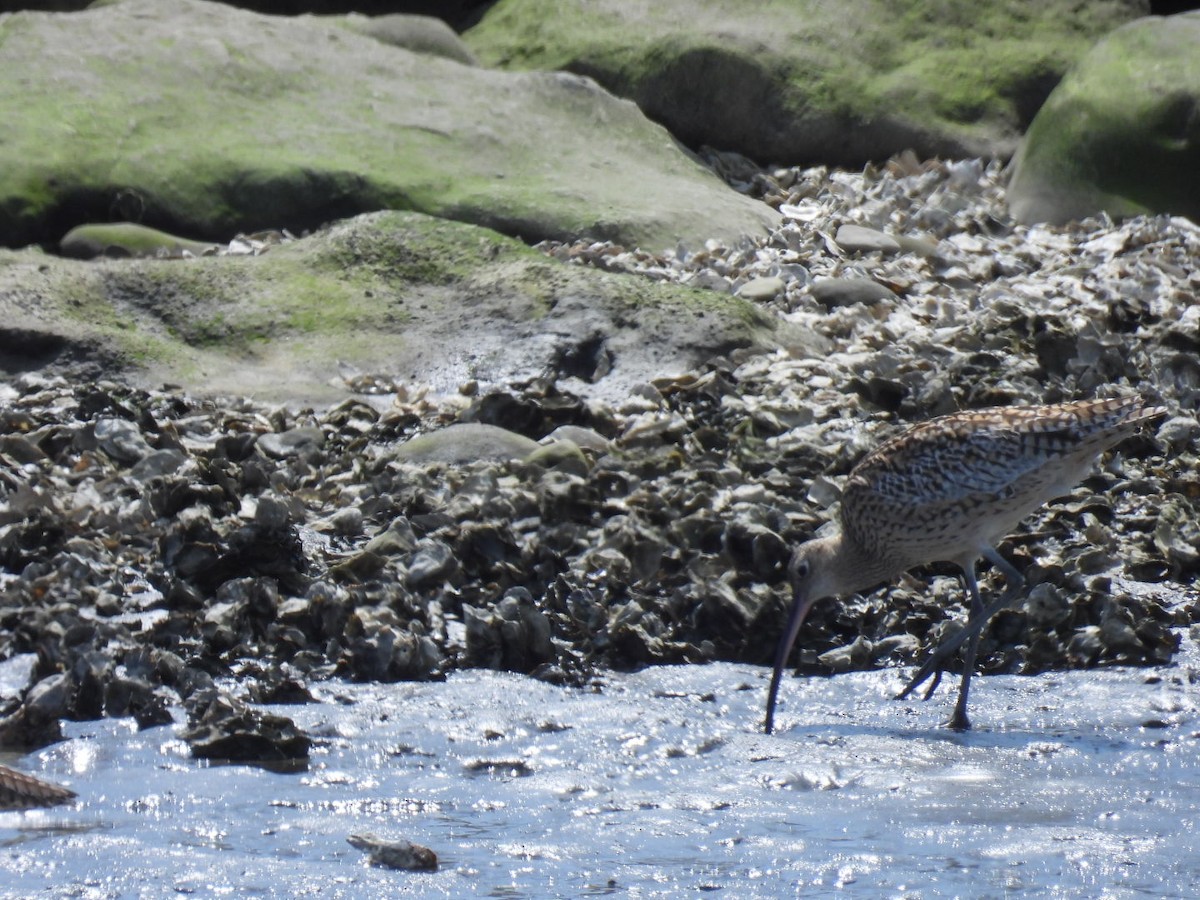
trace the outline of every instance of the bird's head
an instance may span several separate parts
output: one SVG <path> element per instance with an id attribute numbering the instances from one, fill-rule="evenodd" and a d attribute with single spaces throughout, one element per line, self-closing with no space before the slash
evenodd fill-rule
<path id="1" fill-rule="evenodd" d="M 768 698 L 764 730 L 769 734 L 773 729 L 774 710 L 781 676 L 801 627 L 811 607 L 818 600 L 841 593 L 838 579 L 841 574 L 838 561 L 842 537 L 836 534 L 829 537 L 814 539 L 800 546 L 794 551 L 788 566 L 788 573 L 793 595 L 793 600 L 786 627 L 777 648 Z"/>

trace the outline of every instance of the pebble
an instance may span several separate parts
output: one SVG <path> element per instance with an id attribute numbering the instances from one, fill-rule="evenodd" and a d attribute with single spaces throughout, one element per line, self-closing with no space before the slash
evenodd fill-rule
<path id="1" fill-rule="evenodd" d="M 438 462 L 458 464 L 482 460 L 506 460 L 523 458 L 539 450 L 539 444 L 530 438 L 491 424 L 470 422 L 457 424 L 411 438 L 395 450 L 395 457 L 400 460 L 417 464 Z"/>
<path id="2" fill-rule="evenodd" d="M 886 299 L 896 299 L 896 294 L 887 287 L 867 278 L 829 278 L 815 281 L 809 289 L 814 299 L 827 308 L 832 308 L 857 304 L 871 305 Z"/>
<path id="3" fill-rule="evenodd" d="M 839 227 L 835 235 L 834 240 L 841 249 L 849 253 L 866 253 L 879 252 L 885 255 L 895 254 L 901 252 L 901 246 L 894 238 L 883 232 L 874 229 L 852 224 L 847 224 Z"/>
<path id="4" fill-rule="evenodd" d="M 350 845 L 366 853 L 373 864 L 399 870 L 424 871 L 435 871 L 438 867 L 438 859 L 435 853 L 428 848 L 402 839 L 390 841 L 386 841 L 371 833 L 351 834 L 347 839 Z"/>
<path id="5" fill-rule="evenodd" d="M 781 277 L 755 277 L 742 285 L 736 291 L 737 295 L 752 301 L 765 301 L 773 299 L 781 294 L 785 288 L 785 283 Z"/>

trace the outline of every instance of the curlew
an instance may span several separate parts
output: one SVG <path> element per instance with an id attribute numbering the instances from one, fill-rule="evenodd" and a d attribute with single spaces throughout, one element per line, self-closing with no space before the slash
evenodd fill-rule
<path id="1" fill-rule="evenodd" d="M 958 699 L 948 727 L 968 729 L 967 698 L 980 633 L 987 621 L 1023 589 L 1023 576 L 995 550 L 995 543 L 1044 502 L 1069 493 L 1088 473 L 1099 454 L 1137 432 L 1142 424 L 1166 415 L 1165 407 L 1149 406 L 1137 396 L 1040 406 L 1006 407 L 957 413 L 924 422 L 881 444 L 854 467 L 845 483 L 837 532 L 808 541 L 795 550 L 788 566 L 794 601 L 776 653 L 763 730 L 770 734 L 781 675 L 806 615 L 816 600 L 848 594 L 891 580 L 911 568 L 938 560 L 958 565 L 972 607 L 968 624 L 939 647 L 899 696 L 903 698 L 931 674 L 937 675 L 926 696 L 937 687 L 944 661 L 967 642 Z M 1003 573 L 1009 589 L 986 610 L 981 602 L 974 570 L 980 558 L 987 559 Z"/>

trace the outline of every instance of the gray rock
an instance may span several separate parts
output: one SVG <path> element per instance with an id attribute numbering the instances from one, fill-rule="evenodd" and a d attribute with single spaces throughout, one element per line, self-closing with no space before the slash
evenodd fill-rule
<path id="1" fill-rule="evenodd" d="M 67 16 L 20 11 L 4 19 L 4 68 L 22 76 L 0 80 L 0 115 L 8 135 L 0 146 L 0 235 L 7 246 L 58 242 L 68 207 L 78 223 L 123 219 L 198 239 L 227 242 L 238 233 L 285 227 L 295 233 L 366 211 L 403 207 L 479 224 L 529 239 L 592 237 L 660 250 L 682 240 L 697 245 L 712 236 L 731 240 L 765 231 L 780 220 L 772 210 L 728 189 L 631 103 L 614 97 L 586 78 L 558 72 L 500 73 L 383 43 L 326 18 L 266 16 L 203 0 L 123 0 Z M 79 102 L 63 105 L 64 84 L 78 91 Z"/>
<path id="2" fill-rule="evenodd" d="M 135 463 L 150 453 L 151 449 L 139 429 L 134 423 L 118 418 L 101 418 L 94 423 L 94 431 L 96 442 L 101 449 L 115 460 L 125 463 Z"/>
<path id="3" fill-rule="evenodd" d="M 138 481 L 147 481 L 153 478 L 160 477 L 176 473 L 186 468 L 190 464 L 186 454 L 179 450 L 171 448 L 149 452 L 130 468 L 130 476 Z"/>
<path id="4" fill-rule="evenodd" d="M 200 393 L 250 394 L 268 400 L 307 404 L 342 401 L 354 386 L 344 375 L 345 364 L 360 372 L 383 373 L 389 382 L 417 382 L 447 393 L 472 378 L 485 384 L 560 374 L 579 383 L 572 389 L 588 397 L 621 397 L 629 384 L 689 369 L 732 347 L 771 345 L 776 327 L 762 310 L 740 298 L 564 264 L 489 230 L 412 213 L 382 212 L 357 217 L 259 256 L 197 258 L 177 263 L 135 259 L 82 263 L 48 256 L 32 249 L 17 253 L 0 250 L 0 317 L 28 349 L 21 368 L 94 378 L 97 366 L 151 388 L 166 380 Z M 319 451 L 320 435 L 301 429 L 294 434 L 261 436 L 258 446 L 275 460 Z M 590 366 L 591 382 L 577 377 L 580 361 L 600 352 L 605 370 Z M 241 460 L 251 444 L 221 437 L 226 454 Z"/>
<path id="5" fill-rule="evenodd" d="M 896 295 L 888 288 L 870 279 L 860 278 L 830 278 L 814 282 L 809 289 L 814 298 L 829 309 L 860 303 L 869 305 L 885 299 L 895 299 Z"/>
<path id="6" fill-rule="evenodd" d="M 784 291 L 785 284 L 782 278 L 774 277 L 759 277 L 751 280 L 742 285 L 737 291 L 737 295 L 745 299 L 758 302 L 772 300 Z"/>
<path id="7" fill-rule="evenodd" d="M 588 460 L 578 445 L 569 440 L 560 440 L 540 446 L 523 460 L 528 464 L 546 469 L 554 469 L 586 477 L 589 467 Z"/>
<path id="8" fill-rule="evenodd" d="M 1200 421 L 1194 415 L 1176 415 L 1165 421 L 1159 428 L 1156 437 L 1174 451 L 1182 450 L 1200 434 Z"/>
<path id="9" fill-rule="evenodd" d="M 70 712 L 74 690 L 74 682 L 66 673 L 58 673 L 41 680 L 30 689 L 23 703 L 12 713 L 0 719 L 0 749 L 32 750 L 64 739 L 60 719 Z"/>
<path id="10" fill-rule="evenodd" d="M 1035 117 L 1014 161 L 1007 199 L 1014 218 L 1023 223 L 1045 222 L 1059 224 L 1105 212 L 1115 218 L 1148 213 L 1170 213 L 1200 220 L 1200 116 L 1195 115 L 1200 99 L 1200 11 L 1165 17 L 1149 17 L 1124 25 L 1100 41 L 1062 80 Z"/>
<path id="11" fill-rule="evenodd" d="M 860 635 L 851 644 L 835 648 L 820 654 L 817 658 L 819 662 L 836 672 L 845 672 L 860 669 L 870 663 L 875 657 L 875 651 L 872 642 Z"/>
<path id="12" fill-rule="evenodd" d="M 511 588 L 492 608 L 483 609 L 467 606 L 463 608 L 466 631 L 467 659 L 474 665 L 528 673 L 540 665 L 555 658 L 550 622 L 526 588 Z"/>
<path id="13" fill-rule="evenodd" d="M 753 159 L 791 164 L 816 160 L 852 168 L 912 149 L 920 157 L 1009 156 L 1022 129 L 1067 67 L 1107 31 L 1144 13 L 1147 4 L 1138 0 L 1095 2 L 1002 0 L 985 6 L 948 4 L 900 16 L 887 0 L 855 0 L 847 3 L 795 0 L 748 6 L 716 0 L 660 0 L 654 3 L 599 0 L 569 5 L 553 0 L 509 0 L 494 5 L 463 37 L 485 64 L 527 69 L 564 69 L 587 73 L 616 94 L 630 98 L 691 147 L 706 145 L 739 152 Z"/>
<path id="14" fill-rule="evenodd" d="M 438 867 L 438 860 L 436 854 L 428 848 L 403 839 L 391 841 L 385 841 L 371 833 L 352 834 L 346 839 L 350 845 L 368 854 L 372 864 L 394 869 L 421 871 L 435 871 Z"/>
<path id="15" fill-rule="evenodd" d="M 938 253 L 938 245 L 935 239 L 925 236 L 889 235 L 899 246 L 901 251 L 923 257 L 935 257 Z"/>
<path id="16" fill-rule="evenodd" d="M 872 228 L 851 224 L 846 224 L 839 227 L 834 239 L 839 247 L 847 252 L 857 252 L 866 253 L 879 251 L 885 255 L 897 254 L 901 249 L 900 244 L 893 238 L 885 233 Z"/>
<path id="17" fill-rule="evenodd" d="M 324 434 L 319 428 L 301 427 L 278 433 L 265 433 L 258 438 L 257 445 L 267 456 L 273 459 L 280 460 L 314 451 L 320 447 L 324 440 Z"/>
<path id="18" fill-rule="evenodd" d="M 431 539 L 425 539 L 420 542 L 410 563 L 405 582 L 408 587 L 418 589 L 442 582 L 457 569 L 458 565 L 451 548 L 443 542 Z"/>
<path id="19" fill-rule="evenodd" d="M 311 739 L 288 718 L 259 711 L 230 695 L 211 690 L 193 695 L 188 702 L 189 725 L 179 736 L 188 743 L 193 757 L 255 763 L 294 763 L 308 758 Z"/>
<path id="20" fill-rule="evenodd" d="M 395 450 L 395 458 L 401 461 L 426 464 L 436 462 L 458 464 L 482 460 L 500 460 L 521 459 L 542 448 L 536 441 L 497 426 L 478 423 L 459 423 L 410 439 Z"/>
<path id="21" fill-rule="evenodd" d="M 612 447 L 611 442 L 593 429 L 574 425 L 564 425 L 558 427 L 545 438 L 541 443 L 551 443 L 559 441 L 570 441 L 580 448 L 598 453 L 608 453 Z"/>

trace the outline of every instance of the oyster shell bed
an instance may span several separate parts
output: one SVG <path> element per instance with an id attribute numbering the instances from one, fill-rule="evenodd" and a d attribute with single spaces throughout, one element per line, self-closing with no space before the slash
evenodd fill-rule
<path id="1" fill-rule="evenodd" d="M 382 375 L 356 377 L 357 396 L 327 410 L 272 408 L 241 398 L 207 398 L 28 374 L 0 382 L 0 665 L 29 658 L 27 687 L 0 699 L 0 744 L 34 746 L 56 738 L 59 719 L 133 715 L 145 726 L 170 721 L 169 706 L 186 705 L 196 754 L 280 759 L 305 753 L 308 739 L 243 704 L 302 701 L 311 679 L 435 679 L 458 667 L 501 667 L 559 683 L 585 684 L 606 667 L 721 659 L 768 663 L 789 601 L 784 575 L 789 548 L 831 519 L 842 479 L 860 457 L 899 427 L 957 409 L 1137 391 L 1172 411 L 1157 433 L 1129 441 L 1066 500 L 1042 508 L 1001 548 L 1034 586 L 1025 601 L 996 617 L 980 644 L 983 671 L 1032 673 L 1055 667 L 1165 663 L 1179 644 L 1178 628 L 1200 622 L 1194 579 L 1200 564 L 1197 400 L 1200 396 L 1200 228 L 1182 218 L 1088 221 L 1066 230 L 1011 225 L 998 165 L 900 160 L 859 173 L 811 169 L 761 171 L 732 155 L 711 160 L 732 183 L 782 211 L 786 224 L 762 242 L 656 255 L 603 244 L 542 245 L 558 259 L 754 297 L 778 315 L 782 350 L 737 350 L 697 371 L 645 385 L 616 406 L 580 398 L 569 381 L 483 387 L 440 398 Z M 818 604 L 804 627 L 802 669 L 825 672 L 909 664 L 937 644 L 966 612 L 953 568 L 935 566 L 864 596 Z M 399 450 L 405 440 L 459 420 L 500 425 L 539 440 L 565 425 L 566 450 L 506 461 L 416 462 Z M 863 234 L 839 229 L 865 225 L 895 238 L 870 251 Z"/>

